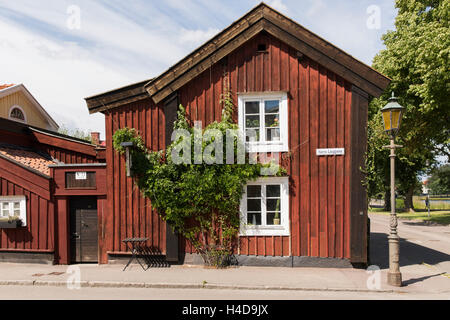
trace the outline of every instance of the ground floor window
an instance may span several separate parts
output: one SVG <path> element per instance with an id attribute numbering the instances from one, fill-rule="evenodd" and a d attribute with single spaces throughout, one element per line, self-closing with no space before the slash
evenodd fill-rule
<path id="1" fill-rule="evenodd" d="M 289 182 L 288 177 L 269 177 L 250 182 L 246 185 L 241 203 L 241 222 L 240 235 L 244 236 L 259 235 L 265 235 L 269 236 L 278 235 L 289 235 Z"/>
<path id="2" fill-rule="evenodd" d="M 5 219 L 16 217 L 22 221 L 22 226 L 26 225 L 26 196 L 0 196 L 0 218 Z"/>

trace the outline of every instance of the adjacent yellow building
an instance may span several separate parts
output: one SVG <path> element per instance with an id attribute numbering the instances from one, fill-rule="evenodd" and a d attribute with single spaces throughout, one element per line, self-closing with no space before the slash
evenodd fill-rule
<path id="1" fill-rule="evenodd" d="M 59 127 L 57 123 L 52 118 L 26 88 L 23 84 L 14 85 L 10 84 L 4 85 L 0 84 L 0 118 L 4 118 L 24 123 L 39 128 L 54 131 L 58 131 Z"/>

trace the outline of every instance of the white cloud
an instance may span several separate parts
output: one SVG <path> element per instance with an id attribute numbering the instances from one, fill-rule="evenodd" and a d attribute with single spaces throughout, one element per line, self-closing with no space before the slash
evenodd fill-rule
<path id="1" fill-rule="evenodd" d="M 282 0 L 272 0 L 268 2 L 268 5 L 284 14 L 288 14 L 288 7 L 284 4 Z"/>
<path id="2" fill-rule="evenodd" d="M 198 46 L 209 40 L 217 34 L 220 30 L 212 28 L 211 28 L 207 30 L 191 30 L 183 29 L 181 30 L 180 39 L 180 43 Z"/>
<path id="3" fill-rule="evenodd" d="M 95 92 L 106 90 L 131 82 L 131 79 L 116 71 L 112 70 L 94 59 L 88 51 L 73 43 L 57 43 L 39 35 L 35 34 L 16 26 L 0 21 L 0 59 L 2 63 L 2 69 L 0 83 L 23 83 L 56 121 L 61 125 L 88 130 L 98 130 L 104 133 L 104 121 L 102 115 L 89 116 L 86 105 L 83 98 Z"/>
<path id="4" fill-rule="evenodd" d="M 22 0 L 18 1 L 0 0 L 0 60 L 2 64 L 0 83 L 23 83 L 58 122 L 72 128 L 76 127 L 104 132 L 104 123 L 102 114 L 89 115 L 83 98 L 158 75 L 187 54 L 244 14 L 256 4 L 256 0 L 240 0 L 220 1 L 200 0 L 136 1 L 124 2 L 120 1 L 60 0 Z M 268 4 L 354 56 L 368 63 L 381 47 L 380 36 L 390 26 L 393 15 L 383 14 L 394 5 L 388 0 L 381 0 L 382 16 L 389 18 L 389 23 L 384 20 L 380 31 L 373 33 L 365 28 L 365 4 L 358 4 L 320 0 L 299 1 L 295 0 L 269 0 Z M 70 30 L 67 26 L 67 8 L 74 3 L 81 8 L 81 29 Z"/>

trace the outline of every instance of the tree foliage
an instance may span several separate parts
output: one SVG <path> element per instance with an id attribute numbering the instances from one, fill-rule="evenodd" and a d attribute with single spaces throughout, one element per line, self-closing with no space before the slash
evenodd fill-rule
<path id="1" fill-rule="evenodd" d="M 398 15 L 395 24 L 396 30 L 387 32 L 382 38 L 386 47 L 374 58 L 373 67 L 393 80 L 390 87 L 381 98 L 371 100 L 369 112 L 369 195 L 385 192 L 388 187 L 389 160 L 387 150 L 383 150 L 382 145 L 388 144 L 387 137 L 382 134 L 382 124 L 380 112 L 393 90 L 405 109 L 402 125 L 397 137 L 397 143 L 404 146 L 397 150 L 396 175 L 398 179 L 398 190 L 400 194 L 412 196 L 412 191 L 417 185 L 417 175 L 425 170 L 427 163 L 434 165 L 436 156 L 443 155 L 450 156 L 449 150 L 450 122 L 450 62 L 449 58 L 450 46 L 450 30 L 449 26 L 450 0 L 397 0 Z"/>
<path id="2" fill-rule="evenodd" d="M 450 165 L 448 164 L 436 168 L 432 171 L 430 179 L 428 181 L 428 186 L 430 190 L 430 193 L 435 195 L 446 194 L 450 193 Z"/>
<path id="3" fill-rule="evenodd" d="M 84 131 L 81 129 L 70 129 L 66 127 L 63 125 L 58 129 L 58 133 L 68 136 L 77 138 L 83 140 L 84 140 L 90 143 L 92 142 L 91 131 Z"/>

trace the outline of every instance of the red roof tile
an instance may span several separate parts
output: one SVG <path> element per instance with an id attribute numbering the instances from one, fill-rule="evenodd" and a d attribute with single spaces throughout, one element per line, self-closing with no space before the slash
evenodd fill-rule
<path id="1" fill-rule="evenodd" d="M 31 151 L 0 146 L 0 154 L 18 162 L 30 168 L 38 171 L 46 175 L 50 175 L 50 170 L 48 165 L 55 164 L 55 162 L 35 152 Z"/>
<path id="2" fill-rule="evenodd" d="M 13 86 L 16 84 L 0 84 L 0 90 L 2 90 Z"/>

